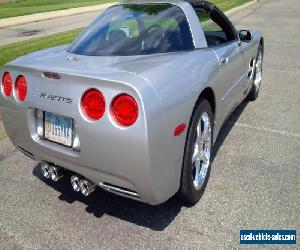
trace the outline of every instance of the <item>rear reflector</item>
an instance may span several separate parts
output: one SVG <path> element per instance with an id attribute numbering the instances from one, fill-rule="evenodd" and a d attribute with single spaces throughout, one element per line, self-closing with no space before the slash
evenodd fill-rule
<path id="1" fill-rule="evenodd" d="M 182 134 L 184 131 L 186 127 L 186 125 L 187 124 L 183 123 L 179 125 L 174 129 L 174 136 L 178 136 Z"/>
<path id="2" fill-rule="evenodd" d="M 24 76 L 22 75 L 18 77 L 16 81 L 15 86 L 16 96 L 18 97 L 19 101 L 23 102 L 26 98 L 27 94 L 28 86 L 27 82 Z"/>
<path id="3" fill-rule="evenodd" d="M 112 101 L 111 108 L 111 112 L 116 121 L 121 125 L 125 126 L 129 126 L 133 125 L 136 121 L 138 117 L 138 105 L 134 98 L 126 94 L 122 94 L 118 96 Z"/>
<path id="4" fill-rule="evenodd" d="M 82 107 L 84 112 L 88 118 L 94 120 L 98 120 L 103 117 L 103 116 L 105 112 L 105 99 L 102 93 L 98 90 L 94 89 L 89 89 L 83 96 L 81 102 Z"/>
<path id="5" fill-rule="evenodd" d="M 12 91 L 12 79 L 9 73 L 7 72 L 5 73 L 4 74 L 2 80 L 2 87 L 4 95 L 8 97 L 8 95 L 9 97 Z"/>

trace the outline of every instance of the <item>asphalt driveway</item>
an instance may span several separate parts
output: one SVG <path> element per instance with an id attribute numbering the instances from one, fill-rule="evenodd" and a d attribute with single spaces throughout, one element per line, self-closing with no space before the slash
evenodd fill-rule
<path id="1" fill-rule="evenodd" d="M 300 228 L 300 66 L 300 35 L 299 31 L 300 17 L 300 0 L 265 0 L 247 9 L 235 14 L 231 18 L 241 28 L 253 28 L 263 32 L 265 39 L 265 58 L 263 87 L 259 99 L 253 103 L 243 102 L 225 125 L 216 145 L 216 156 L 214 160 L 210 180 L 203 198 L 196 206 L 188 208 L 183 206 L 174 198 L 159 206 L 153 207 L 137 202 L 118 197 L 100 190 L 87 199 L 72 191 L 68 179 L 56 184 L 43 180 L 36 162 L 30 160 L 15 150 L 6 136 L 1 124 L 0 129 L 0 248 L 86 248 L 194 248 L 239 247 L 239 229 L 271 229 Z"/>

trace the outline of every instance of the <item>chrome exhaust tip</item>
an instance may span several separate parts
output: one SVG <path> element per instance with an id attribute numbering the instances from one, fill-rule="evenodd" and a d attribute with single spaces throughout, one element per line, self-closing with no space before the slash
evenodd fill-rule
<path id="1" fill-rule="evenodd" d="M 49 179 L 51 178 L 50 167 L 48 163 L 44 162 L 41 163 L 41 167 L 42 175 L 45 177 L 43 178 Z"/>
<path id="2" fill-rule="evenodd" d="M 63 176 L 63 173 L 62 168 L 55 166 L 50 166 L 50 170 L 49 168 L 51 179 L 56 182 L 60 180 Z"/>
<path id="3" fill-rule="evenodd" d="M 85 179 L 81 180 L 80 181 L 80 189 L 82 194 L 87 197 L 88 196 L 93 192 L 95 191 L 96 187 L 96 185 L 90 181 Z"/>
<path id="4" fill-rule="evenodd" d="M 81 181 L 79 176 L 75 175 L 71 176 L 71 181 L 72 187 L 75 192 L 77 192 L 81 191 L 80 185 L 80 181 Z"/>

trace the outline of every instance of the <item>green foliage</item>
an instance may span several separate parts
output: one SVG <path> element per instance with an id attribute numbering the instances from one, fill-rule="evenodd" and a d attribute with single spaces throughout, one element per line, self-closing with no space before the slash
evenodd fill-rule
<path id="1" fill-rule="evenodd" d="M 66 9 L 78 7 L 97 5 L 116 1 L 111 0 L 55 0 L 19 0 L 15 2 L 5 3 L 0 3 L 0 18 L 4 18 L 11 17 L 26 15 L 36 13 L 51 11 Z"/>
<path id="2" fill-rule="evenodd" d="M 212 2 L 217 6 L 223 11 L 226 11 L 233 8 L 244 4 L 253 0 L 211 0 L 211 2 Z"/>

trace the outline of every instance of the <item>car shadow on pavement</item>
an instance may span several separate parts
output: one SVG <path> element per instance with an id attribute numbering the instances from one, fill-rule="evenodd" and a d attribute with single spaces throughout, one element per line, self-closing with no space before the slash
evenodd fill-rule
<path id="1" fill-rule="evenodd" d="M 240 116 L 249 103 L 249 101 L 247 100 L 245 100 L 241 103 L 240 103 L 228 118 L 222 127 L 215 143 L 212 157 L 212 162 L 213 162 L 220 148 L 234 126 L 238 120 Z"/>
<path id="2" fill-rule="evenodd" d="M 176 195 L 161 205 L 155 206 L 151 206 L 143 203 L 118 196 L 107 192 L 99 188 L 88 197 L 84 197 L 81 193 L 74 192 L 70 183 L 71 173 L 67 172 L 64 178 L 63 178 L 58 182 L 54 182 L 43 177 L 40 170 L 40 163 L 33 169 L 33 174 L 42 181 L 60 193 L 59 199 L 68 203 L 71 204 L 75 202 L 80 202 L 86 205 L 86 212 L 94 215 L 95 217 L 100 218 L 105 214 L 157 231 L 162 231 L 169 226 L 179 213 L 184 205 L 178 198 Z M 232 128 L 249 102 L 242 102 L 236 109 L 225 123 L 221 131 L 215 144 L 213 157 L 214 158 Z"/>
<path id="3" fill-rule="evenodd" d="M 163 231 L 175 218 L 181 210 L 182 205 L 179 200 L 175 197 L 160 205 L 156 206 L 152 206 L 136 201 L 121 197 L 105 191 L 99 188 L 88 197 L 83 196 L 81 193 L 76 193 L 72 188 L 70 181 L 71 173 L 67 173 L 59 182 L 54 182 L 43 177 L 40 170 L 40 163 L 33 169 L 33 174 L 42 181 L 60 193 L 59 199 L 68 203 L 71 204 L 75 202 L 79 202 L 86 205 L 85 211 L 94 215 L 95 217 L 100 218 L 105 214 L 145 227 L 149 228 L 156 231 Z"/>

